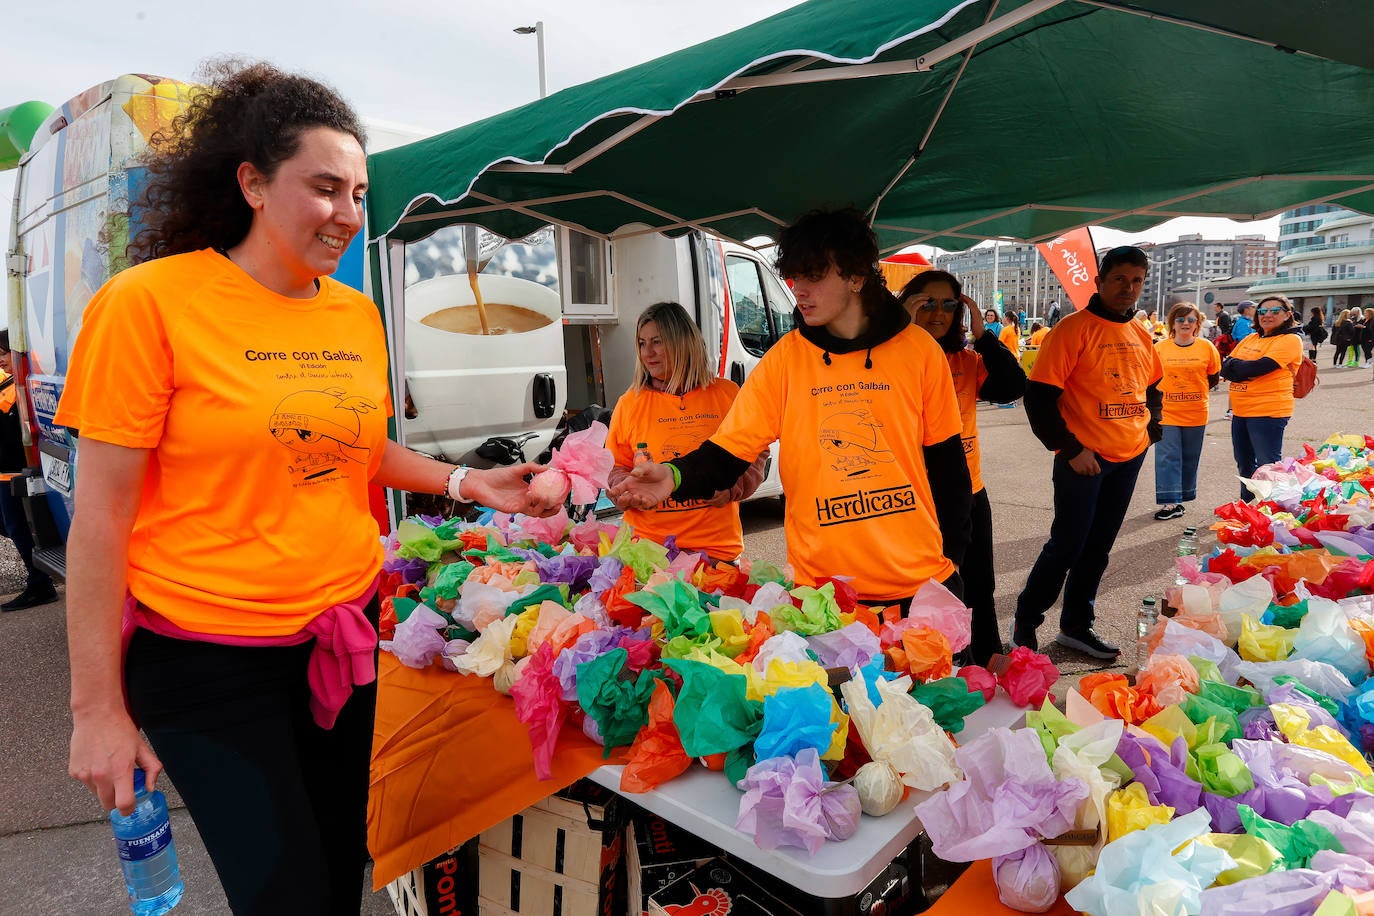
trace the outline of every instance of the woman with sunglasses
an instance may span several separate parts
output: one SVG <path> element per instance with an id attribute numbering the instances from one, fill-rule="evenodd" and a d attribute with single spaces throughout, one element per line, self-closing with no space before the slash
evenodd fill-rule
<path id="1" fill-rule="evenodd" d="M 961 439 L 973 486 L 972 538 L 961 568 L 966 600 L 972 611 L 971 657 L 975 664 L 983 665 L 1002 648 L 994 597 L 995 588 L 992 523 L 990 502 L 981 477 L 976 405 L 978 399 L 1007 404 L 1024 395 L 1027 380 L 1015 357 L 986 326 L 974 301 L 963 294 L 959 279 L 944 271 L 933 270 L 916 275 L 904 288 L 898 299 L 913 317 L 913 323 L 930 333 L 939 343 L 949 362 L 962 422 Z M 967 313 L 972 350 L 965 347 L 964 317 Z"/>
<path id="2" fill-rule="evenodd" d="M 1260 301 L 1255 311 L 1258 331 L 1239 342 L 1222 364 L 1221 375 L 1230 382 L 1229 398 L 1233 416 L 1231 430 L 1234 455 L 1240 477 L 1248 479 L 1258 467 L 1280 460 L 1284 431 L 1294 408 L 1293 382 L 1303 358 L 1302 338 L 1291 302 L 1284 296 L 1272 295 Z M 1248 501 L 1253 495 L 1243 483 L 1240 498 Z"/>
<path id="3" fill-rule="evenodd" d="M 1183 504 L 1196 498 L 1197 473 L 1208 416 L 1208 392 L 1218 384 L 1221 358 L 1213 344 L 1197 335 L 1202 321 L 1201 312 L 1192 302 L 1181 302 L 1172 307 L 1167 318 L 1172 335 L 1154 346 L 1164 369 L 1160 387 L 1163 397 L 1162 437 L 1154 449 L 1156 501 L 1160 508 L 1153 516 L 1157 521 L 1180 518 L 1186 510 Z"/>

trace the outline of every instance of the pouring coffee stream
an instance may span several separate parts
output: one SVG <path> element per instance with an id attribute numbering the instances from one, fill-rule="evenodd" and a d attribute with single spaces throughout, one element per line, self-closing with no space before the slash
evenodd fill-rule
<path id="1" fill-rule="evenodd" d="M 478 278 L 480 272 L 490 258 L 490 252 L 483 258 L 479 244 L 479 231 L 477 226 L 466 226 L 464 233 L 464 251 L 469 282 L 471 287 L 483 335 L 490 335 L 491 332 Z"/>

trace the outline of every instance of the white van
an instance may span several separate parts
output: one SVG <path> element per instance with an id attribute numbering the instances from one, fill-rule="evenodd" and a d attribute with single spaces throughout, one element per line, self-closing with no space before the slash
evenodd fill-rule
<path id="1" fill-rule="evenodd" d="M 763 254 L 695 230 L 675 238 L 629 227 L 608 241 L 565 227 L 550 226 L 525 239 L 504 243 L 471 226 L 454 225 L 392 253 L 390 282 L 383 285 L 382 307 L 405 351 L 403 441 L 412 448 L 450 460 L 482 466 L 492 463 L 481 455 L 482 445 L 495 437 L 524 438 L 523 453 L 532 459 L 548 446 L 566 412 L 577 413 L 591 405 L 612 406 L 632 381 L 637 317 L 647 306 L 660 301 L 679 301 L 699 323 L 717 374 L 741 384 L 765 351 L 793 326 L 794 300 Z M 441 329 L 443 312 L 473 303 L 464 252 L 475 245 L 485 263 L 477 278 L 485 302 L 514 303 L 545 316 L 550 322 L 524 331 L 491 336 Z M 780 495 L 775 452 L 756 497 Z"/>

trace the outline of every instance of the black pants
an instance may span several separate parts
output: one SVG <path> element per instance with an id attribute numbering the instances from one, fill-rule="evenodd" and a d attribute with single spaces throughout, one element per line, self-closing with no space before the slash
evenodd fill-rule
<path id="1" fill-rule="evenodd" d="M 973 534 L 960 571 L 964 586 L 964 601 L 972 609 L 971 655 L 974 664 L 985 665 L 992 655 L 1003 650 L 996 610 L 992 518 L 987 490 L 983 489 L 973 494 L 971 517 Z"/>
<path id="2" fill-rule="evenodd" d="M 1108 564 L 1110 551 L 1128 508 L 1145 452 L 1124 462 L 1114 463 L 1099 457 L 1100 473 L 1088 477 L 1076 473 L 1065 458 L 1057 455 L 1053 464 L 1054 512 L 1050 535 L 1034 565 L 1018 598 L 1015 621 L 1017 628 L 1034 629 L 1044 622 L 1045 614 L 1063 589 L 1064 595 L 1060 626 L 1062 632 L 1081 633 L 1093 626 L 1096 593 Z"/>
<path id="3" fill-rule="evenodd" d="M 137 630 L 124 665 L 131 709 L 188 808 L 214 864 L 234 914 L 358 914 L 366 859 L 366 818 L 376 683 L 355 689 L 332 730 L 322 730 L 310 717 L 306 665 L 314 641 L 291 647 L 241 647 L 177 640 Z M 375 597 L 365 611 L 375 627 L 379 607 Z"/>
<path id="4" fill-rule="evenodd" d="M 13 495 L 8 481 L 0 481 L 0 521 L 3 525 L 5 536 L 11 539 L 20 556 L 26 571 L 26 589 L 36 587 L 40 588 L 53 586 L 51 578 L 33 565 L 34 544 L 22 503 L 19 498 Z"/>

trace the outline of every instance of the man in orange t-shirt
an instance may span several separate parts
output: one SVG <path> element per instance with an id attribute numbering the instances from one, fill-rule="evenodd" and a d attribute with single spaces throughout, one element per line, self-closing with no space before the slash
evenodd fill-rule
<path id="1" fill-rule="evenodd" d="M 1055 513 L 1050 534 L 1018 598 L 1012 643 L 1038 649 L 1035 631 L 1063 589 L 1064 597 L 1057 643 L 1100 659 L 1114 659 L 1121 650 L 1093 631 L 1095 598 L 1116 536 L 1123 521 L 1146 450 L 1161 434 L 1162 397 L 1158 385 L 1163 372 L 1150 335 L 1132 316 L 1150 263 L 1142 250 L 1123 245 L 1104 254 L 1096 281 L 1097 290 L 1086 308 L 1065 317 L 1045 341 L 1031 375 L 1024 402 L 1033 433 L 1056 454 L 1053 475 Z"/>

